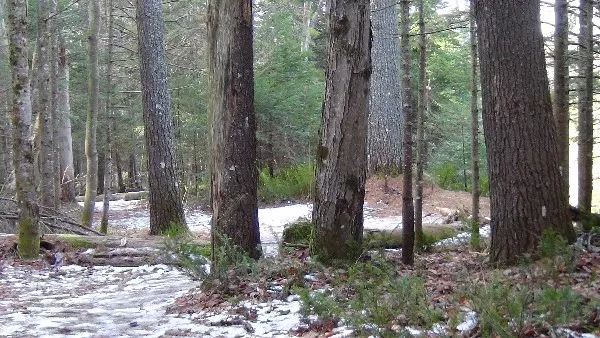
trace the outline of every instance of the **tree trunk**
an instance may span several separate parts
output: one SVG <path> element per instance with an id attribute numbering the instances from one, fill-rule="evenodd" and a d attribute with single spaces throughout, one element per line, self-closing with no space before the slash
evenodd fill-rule
<path id="1" fill-rule="evenodd" d="M 68 202 L 75 202 L 75 176 L 73 159 L 72 136 L 71 131 L 69 87 L 69 68 L 68 57 L 64 42 L 61 40 L 59 55 L 59 73 L 58 77 L 59 87 L 59 98 L 58 109 L 59 131 L 57 134 L 60 152 L 60 164 L 61 200 Z"/>
<path id="2" fill-rule="evenodd" d="M 578 45 L 579 62 L 578 101 L 578 208 L 583 211 L 589 213 L 591 212 L 591 205 L 593 182 L 593 173 L 592 169 L 593 161 L 593 93 L 594 63 L 593 47 L 594 43 L 593 36 L 593 0 L 581 0 L 580 5 L 580 14 L 579 18 L 580 26 L 579 40 Z"/>
<path id="3" fill-rule="evenodd" d="M 48 24 L 50 13 L 50 0 L 37 0 L 37 30 L 38 59 L 39 63 L 36 71 L 39 77 L 37 85 L 38 105 L 37 117 L 39 120 L 39 130 L 40 146 L 38 155 L 40 166 L 41 180 L 40 184 L 41 204 L 47 207 L 55 208 L 54 167 L 53 131 L 51 105 L 51 92 L 50 83 L 51 79 L 50 62 L 51 53 L 50 36 L 51 35 Z"/>
<path id="4" fill-rule="evenodd" d="M 52 121 L 52 137 L 53 169 L 52 167 L 54 194 L 53 192 L 55 206 L 60 206 L 61 185 L 60 178 L 60 144 L 58 140 L 60 120 L 58 111 L 59 101 L 58 64 L 59 45 L 58 47 L 58 34 L 59 36 L 56 14 L 57 15 L 57 0 L 50 0 L 50 10 L 51 18 L 49 22 L 51 38 L 50 43 L 51 46 L 50 69 L 51 117 Z"/>
<path id="5" fill-rule="evenodd" d="M 160 0 L 138 0 L 136 5 L 138 36 L 138 42 L 140 57 L 140 74 L 142 89 L 142 106 L 147 156 L 149 191 L 150 235 L 164 234 L 169 231 L 187 231 L 180 191 L 176 175 L 176 163 L 173 142 L 173 129 L 164 53 L 164 25 Z"/>
<path id="6" fill-rule="evenodd" d="M 400 82 L 398 34 L 396 0 L 373 0 L 372 19 L 372 47 L 371 54 L 373 69 L 373 75 L 371 79 L 371 88 L 368 141 L 368 170 L 370 174 L 380 173 L 399 172 L 401 167 L 402 145 L 402 103 Z"/>
<path id="7" fill-rule="evenodd" d="M 568 206 L 562 194 L 562 183 L 555 127 L 553 119 L 541 29 L 539 3 L 534 1 L 514 2 L 509 3 L 499 0 L 477 0 L 476 11 L 477 31 L 481 65 L 483 118 L 489 170 L 492 226 L 490 256 L 491 262 L 500 264 L 516 262 L 520 255 L 533 252 L 537 246 L 543 230 L 549 228 L 572 242 L 575 238 L 573 230 L 568 218 Z"/>
<path id="8" fill-rule="evenodd" d="M 564 192 L 564 198 L 569 204 L 569 122 L 570 118 L 569 109 L 569 85 L 568 81 L 569 77 L 568 60 L 568 35 L 569 31 L 568 24 L 568 0 L 555 0 L 555 8 L 554 57 L 554 84 L 553 107 L 553 112 L 557 130 L 557 141 L 559 150 L 560 168 L 563 180 Z"/>
<path id="9" fill-rule="evenodd" d="M 117 174 L 117 178 L 118 192 L 123 194 L 126 190 L 126 188 L 123 177 L 123 172 L 121 159 L 120 154 L 118 147 L 115 147 L 114 154 L 115 158 Z"/>
<path id="10" fill-rule="evenodd" d="M 99 118 L 101 127 L 100 131 L 97 135 L 97 138 L 101 140 L 101 145 L 98 150 L 98 169 L 97 176 L 98 178 L 96 188 L 98 194 L 102 193 L 104 189 L 105 164 L 106 143 L 104 143 L 106 139 L 106 127 L 103 120 L 104 116 L 103 117 L 104 112 L 99 109 L 98 113 L 100 114 Z"/>
<path id="11" fill-rule="evenodd" d="M 107 32 L 108 35 L 106 79 L 106 85 L 105 114 L 104 118 L 105 124 L 105 157 L 103 181 L 103 209 L 99 231 L 107 235 L 108 229 L 108 224 L 110 205 L 112 174 L 112 141 L 111 136 L 113 123 L 111 102 L 112 94 L 113 45 L 113 0 L 107 0 L 106 5 L 108 27 Z"/>
<path id="12" fill-rule="evenodd" d="M 412 166 L 413 162 L 412 153 L 412 133 L 413 127 L 412 98 L 410 72 L 410 18 L 409 14 L 410 8 L 410 0 L 400 0 L 401 14 L 401 40 L 400 55 L 402 62 L 402 104 L 404 117 L 403 154 L 403 194 L 402 217 L 403 240 L 402 261 L 406 264 L 412 265 L 414 261 L 414 209 L 412 191 Z"/>
<path id="13" fill-rule="evenodd" d="M 419 252 L 422 250 L 423 242 L 422 215 L 423 193 L 423 177 L 424 163 L 426 156 L 425 151 L 424 122 L 427 96 L 426 79 L 426 41 L 424 15 L 424 0 L 418 2 L 419 22 L 420 49 L 419 60 L 418 106 L 417 117 L 417 150 L 416 179 L 415 214 L 415 247 Z"/>
<path id="14" fill-rule="evenodd" d="M 472 215 L 470 227 L 471 229 L 471 237 L 470 242 L 472 248 L 479 248 L 480 243 L 479 220 L 479 212 L 480 190 L 479 180 L 480 176 L 479 161 L 479 122 L 478 99 L 478 75 L 477 70 L 478 64 L 475 15 L 475 0 L 470 0 L 470 36 L 471 70 L 471 144 L 472 160 L 471 164 L 472 174 Z"/>
<path id="15" fill-rule="evenodd" d="M 98 1 L 89 1 L 89 22 L 88 45 L 88 111 L 86 121 L 85 152 L 86 156 L 86 186 L 84 204 L 81 220 L 84 226 L 91 227 L 93 222 L 93 214 L 97 189 L 98 163 L 98 155 L 96 145 L 96 137 L 97 121 L 99 104 L 98 43 L 100 20 L 100 5 Z"/>
<path id="16" fill-rule="evenodd" d="M 9 76 L 3 76 L 0 82 L 0 186 L 12 184 L 10 180 L 12 170 L 13 172 L 11 157 L 11 144 L 10 139 L 11 129 L 9 112 L 11 111 L 10 106 L 11 102 L 10 98 L 11 90 L 10 91 L 11 80 Z M 9 63 L 9 49 L 7 28 L 5 22 L 5 0 L 0 0 L 0 72 L 7 74 L 10 72 Z"/>
<path id="17" fill-rule="evenodd" d="M 325 262 L 338 259 L 353 259 L 359 254 L 363 235 L 363 210 L 367 164 L 367 142 L 371 64 L 370 2 L 366 0 L 348 1 L 332 0 L 330 4 L 329 17 L 329 33 L 328 64 L 326 74 L 326 88 L 322 114 L 322 125 L 320 131 L 320 140 L 317 149 L 315 198 L 313 211 L 314 235 L 311 251 L 317 258 Z"/>
<path id="18" fill-rule="evenodd" d="M 30 82 L 28 70 L 28 35 L 27 0 L 9 0 L 8 5 L 8 23 L 9 27 L 10 59 L 12 74 L 12 82 L 13 102 L 12 106 L 13 138 L 13 163 L 15 170 L 16 194 L 19 215 L 18 224 L 18 252 L 20 257 L 25 259 L 36 258 L 39 252 L 40 242 L 38 225 L 39 217 L 39 211 L 35 187 L 33 146 L 31 135 L 31 113 Z"/>
<path id="19" fill-rule="evenodd" d="M 231 251 L 235 246 L 253 258 L 259 258 L 261 254 L 257 206 L 257 189 L 258 179 L 256 145 L 256 119 L 254 110 L 252 4 L 252 0 L 240 0 L 230 1 L 208 0 L 208 26 L 210 95 L 209 106 L 211 153 L 210 167 L 211 179 L 212 231 L 212 246 L 213 268 L 230 262 L 218 262 L 220 250 Z"/>

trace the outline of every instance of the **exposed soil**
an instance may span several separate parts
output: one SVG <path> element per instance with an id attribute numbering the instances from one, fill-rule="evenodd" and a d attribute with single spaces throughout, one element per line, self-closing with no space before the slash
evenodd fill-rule
<path id="1" fill-rule="evenodd" d="M 403 176 L 388 178 L 388 190 L 385 189 L 385 179 L 373 177 L 367 180 L 365 201 L 368 206 L 375 209 L 374 216 L 378 217 L 401 216 L 402 210 L 402 198 Z M 466 215 L 471 215 L 472 196 L 469 192 L 444 190 L 429 182 L 424 185 L 423 192 L 424 197 L 423 210 L 423 215 L 432 214 L 441 214 L 445 216 L 454 213 L 462 213 Z M 490 213 L 490 203 L 488 197 L 480 197 L 480 217 L 489 217 Z"/>

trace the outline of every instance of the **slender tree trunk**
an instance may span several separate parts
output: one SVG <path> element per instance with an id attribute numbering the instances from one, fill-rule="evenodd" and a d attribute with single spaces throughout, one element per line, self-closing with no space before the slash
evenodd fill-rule
<path id="1" fill-rule="evenodd" d="M 91 227 L 93 222 L 93 215 L 97 190 L 98 162 L 98 155 L 96 145 L 96 134 L 99 103 L 99 83 L 98 60 L 98 43 L 100 20 L 100 6 L 99 1 L 89 1 L 89 22 L 88 45 L 88 111 L 86 121 L 85 154 L 86 154 L 86 186 L 83 210 L 81 220 L 84 225 Z"/>
<path id="2" fill-rule="evenodd" d="M 371 79 L 371 88 L 368 141 L 368 170 L 370 174 L 381 173 L 386 173 L 386 177 L 392 171 L 400 171 L 402 159 L 402 127 L 403 123 L 399 57 L 397 13 L 396 6 L 396 0 L 374 0 L 371 13 L 372 21 L 372 47 L 371 54 L 373 69 L 373 75 Z"/>
<path id="3" fill-rule="evenodd" d="M 103 179 L 103 210 L 100 225 L 100 232 L 107 234 L 108 230 L 108 224 L 110 203 L 112 176 L 112 141 L 111 136 L 113 123 L 111 102 L 112 94 L 113 41 L 113 23 L 114 19 L 113 14 L 113 0 L 106 0 L 106 6 L 108 26 L 107 66 L 106 71 L 106 78 L 105 119 L 105 137 L 105 163 Z"/>
<path id="4" fill-rule="evenodd" d="M 366 0 L 350 1 L 332 0 L 329 15 L 329 33 L 328 64 L 326 74 L 326 87 L 319 144 L 317 148 L 315 196 L 313 212 L 314 229 L 311 250 L 313 255 L 326 262 L 337 259 L 354 259 L 360 252 L 363 229 L 363 210 L 367 164 L 367 143 L 371 64 L 370 1 Z"/>
<path id="5" fill-rule="evenodd" d="M 18 226 L 18 252 L 20 257 L 26 259 L 37 258 L 40 247 L 40 241 L 38 225 L 39 215 L 35 185 L 34 170 L 34 159 L 31 129 L 31 115 L 30 80 L 28 70 L 28 35 L 27 0 L 8 0 L 8 17 L 10 52 L 10 62 L 11 66 L 13 102 L 12 106 L 13 140 L 13 163 L 15 170 L 16 194 L 19 215 Z"/>
<path id="6" fill-rule="evenodd" d="M 48 24 L 50 13 L 50 0 L 37 0 L 37 41 L 39 54 L 38 56 L 39 64 L 36 70 L 39 75 L 37 91 L 38 99 L 38 109 L 40 147 L 38 156 L 40 163 L 41 180 L 40 184 L 41 204 L 47 207 L 55 207 L 54 169 L 53 128 L 51 105 L 51 68 L 50 63 L 52 47 L 50 43 L 50 30 Z"/>
<path id="7" fill-rule="evenodd" d="M 10 185 L 12 183 L 9 180 L 11 176 L 12 168 L 10 135 L 11 131 L 10 118 L 11 92 L 10 88 L 11 84 L 11 80 L 9 76 L 3 76 L 0 80 L 0 186 Z M 0 0 L 0 72 L 7 74 L 10 72 L 9 57 L 8 31 L 5 22 L 5 0 Z"/>
<path id="8" fill-rule="evenodd" d="M 116 165 L 117 175 L 117 181 L 118 189 L 119 193 L 124 193 L 126 190 L 126 186 L 124 182 L 123 175 L 122 163 L 121 160 L 120 153 L 117 146 L 114 150 L 115 153 L 114 153 Z"/>
<path id="9" fill-rule="evenodd" d="M 234 0 L 230 1 L 208 0 L 208 25 L 210 98 L 209 107 L 211 151 L 210 170 L 211 175 L 212 235 L 212 247 L 213 269 L 231 263 L 219 261 L 219 252 L 231 250 L 237 247 L 254 259 L 261 256 L 257 203 L 257 187 L 258 179 L 256 145 L 256 119 L 254 110 L 252 4 L 252 0 Z"/>
<path id="10" fill-rule="evenodd" d="M 592 169 L 593 161 L 593 91 L 594 63 L 593 47 L 594 43 L 593 34 L 593 0 L 581 0 L 580 5 L 580 13 L 579 20 L 580 24 L 579 43 L 579 70 L 578 93 L 578 205 L 579 209 L 585 212 L 591 212 L 591 200 L 593 184 L 593 173 Z"/>
<path id="11" fill-rule="evenodd" d="M 543 230 L 550 228 L 571 242 L 575 237 L 568 215 L 568 206 L 563 196 L 558 147 L 550 97 L 541 29 L 539 3 L 535 1 L 517 1 L 508 3 L 501 0 L 477 0 L 476 5 L 477 32 L 481 66 L 484 132 L 487 149 L 490 184 L 491 215 L 492 223 L 490 257 L 491 263 L 515 263 L 520 255 L 533 252 L 536 248 Z"/>
<path id="12" fill-rule="evenodd" d="M 420 0 L 418 4 L 419 20 L 420 51 L 419 58 L 418 108 L 417 117 L 417 157 L 416 180 L 415 213 L 415 247 L 419 253 L 422 249 L 423 243 L 422 215 L 423 193 L 423 178 L 424 162 L 426 157 L 425 150 L 424 123 L 427 96 L 426 81 L 426 40 L 424 16 L 424 0 Z"/>
<path id="13" fill-rule="evenodd" d="M 555 8 L 554 57 L 554 84 L 553 107 L 553 112 L 557 130 L 557 141 L 559 149 L 559 153 L 561 174 L 563 178 L 563 191 L 565 200 L 569 203 L 569 124 L 570 117 L 569 110 L 569 93 L 568 46 L 568 35 L 569 31 L 568 24 L 568 0 L 555 0 Z"/>
<path id="14" fill-rule="evenodd" d="M 72 136 L 71 131 L 69 87 L 69 67 L 67 51 L 63 41 L 61 39 L 59 55 L 59 81 L 59 94 L 58 115 L 59 125 L 58 140 L 60 152 L 60 173 L 61 199 L 66 202 L 75 202 L 75 176 L 73 159 Z"/>
<path id="15" fill-rule="evenodd" d="M 60 122 L 58 109 L 59 103 L 58 63 L 58 55 L 59 51 L 58 42 L 58 28 L 56 16 L 57 14 L 57 0 L 50 0 L 50 9 L 51 19 L 49 20 L 50 34 L 50 84 L 51 118 L 52 122 L 51 126 L 52 132 L 52 148 L 53 160 L 52 158 L 53 169 L 52 167 L 54 193 L 52 194 L 54 198 L 54 204 L 56 207 L 60 206 L 61 187 L 60 176 L 60 143 L 58 139 Z"/>
<path id="16" fill-rule="evenodd" d="M 410 72 L 410 42 L 409 38 L 410 28 L 410 15 L 409 17 L 410 4 L 410 0 L 400 0 L 401 15 L 401 43 L 400 52 L 402 63 L 402 104 L 404 117 L 403 154 L 403 195 L 402 218 L 403 240 L 402 259 L 403 263 L 412 265 L 414 261 L 414 211 L 412 191 L 412 166 L 413 162 L 412 153 L 412 133 L 413 127 L 412 98 Z"/>
<path id="17" fill-rule="evenodd" d="M 472 248 L 479 248 L 480 243 L 479 220 L 479 212 L 480 190 L 479 180 L 480 176 L 479 159 L 479 122 L 478 99 L 478 75 L 477 70 L 478 66 L 476 26 L 475 19 L 475 0 L 470 0 L 470 36 L 471 70 L 471 144 L 472 160 L 471 164 L 472 174 L 472 217 L 470 226 L 471 230 L 471 237 L 470 242 Z"/>
<path id="18" fill-rule="evenodd" d="M 144 131 L 146 143 L 149 189 L 150 229 L 150 235 L 164 234 L 169 231 L 187 231 L 180 190 L 176 174 L 176 164 L 173 141 L 173 129 L 164 52 L 164 25 L 160 0 L 138 0 L 136 5 L 138 36 L 138 43 L 140 55 L 140 73 L 142 88 L 142 106 L 144 122 Z"/>

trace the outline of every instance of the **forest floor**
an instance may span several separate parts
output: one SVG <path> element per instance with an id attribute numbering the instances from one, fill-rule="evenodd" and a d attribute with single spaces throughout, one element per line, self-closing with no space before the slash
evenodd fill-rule
<path id="1" fill-rule="evenodd" d="M 245 265 L 220 277 L 200 284 L 197 271 L 162 265 L 127 267 L 70 265 L 81 251 L 69 248 L 66 244 L 45 252 L 44 259 L 26 263 L 15 258 L 11 243 L 0 237 L 0 337 L 288 337 L 292 336 L 313 337 L 400 336 L 487 336 L 490 325 L 497 330 L 514 330 L 497 336 L 600 337 L 600 252 L 593 250 L 579 250 L 568 259 L 525 263 L 513 268 L 497 270 L 490 267 L 485 253 L 469 250 L 462 235 L 417 256 L 413 267 L 402 264 L 399 250 L 386 250 L 381 259 L 375 251 L 357 262 L 369 276 L 362 275 L 352 267 L 325 268 L 311 262 L 305 248 L 291 249 L 280 255 L 275 255 L 284 225 L 297 219 L 310 217 L 310 204 L 292 204 L 260 209 L 261 237 L 269 257 L 251 265 Z M 401 210 L 400 178 L 388 181 L 389 193 L 383 191 L 383 180 L 372 179 L 367 182 L 365 228 L 389 230 L 399 227 Z M 450 223 L 459 228 L 463 217 L 469 214 L 470 197 L 468 193 L 446 191 L 430 186 L 425 189 L 424 223 L 435 224 Z M 145 238 L 148 226 L 146 205 L 139 201 L 116 201 L 111 203 L 111 224 L 114 235 Z M 360 292 L 361 287 L 369 291 L 360 314 L 376 312 L 368 298 L 380 299 L 382 308 L 393 310 L 403 308 L 419 315 L 415 322 L 407 311 L 387 318 L 380 310 L 376 319 L 368 317 L 366 323 L 345 317 L 334 309 L 340 304 L 352 308 L 339 295 L 352 299 L 366 296 Z M 385 304 L 398 292 L 403 299 L 413 299 L 397 290 L 381 289 L 383 285 L 396 285 L 407 277 L 419 279 L 424 286 L 423 303 Z M 539 315 L 538 297 L 549 288 L 559 290 L 567 286 L 578 294 L 566 300 L 555 295 L 557 311 L 571 314 L 558 325 L 554 311 L 543 309 L 545 315 Z M 200 210 L 186 210 L 188 224 L 198 239 L 207 240 L 210 216 Z M 482 217 L 489 216 L 489 200 L 482 198 Z M 433 324 L 427 319 L 429 308 L 437 314 Z M 488 227 L 481 230 L 484 237 L 490 233 Z M 511 312 L 516 303 L 520 313 Z M 388 268 L 371 270 L 381 264 Z M 500 318 L 490 319 L 491 312 Z"/>

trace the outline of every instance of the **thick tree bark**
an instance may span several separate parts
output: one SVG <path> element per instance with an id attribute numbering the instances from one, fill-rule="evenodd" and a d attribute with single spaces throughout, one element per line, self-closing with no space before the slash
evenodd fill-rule
<path id="1" fill-rule="evenodd" d="M 401 19 L 401 40 L 400 55 L 402 62 L 402 103 L 404 119 L 403 142 L 403 193 L 402 216 L 403 242 L 402 259 L 403 263 L 412 265 L 414 261 L 414 206 L 412 192 L 412 166 L 413 162 L 412 153 L 412 145 L 413 119 L 412 94 L 410 74 L 410 18 L 409 14 L 410 8 L 410 0 L 401 0 L 400 5 L 401 11 L 400 15 Z"/>
<path id="2" fill-rule="evenodd" d="M 563 196 L 563 181 L 560 174 L 559 155 L 550 97 L 540 23 L 539 3 L 535 1 L 509 2 L 498 0 L 477 0 L 476 13 L 481 69 L 484 128 L 490 180 L 492 226 L 490 256 L 491 261 L 499 264 L 516 262 L 520 255 L 534 251 L 538 244 L 542 231 L 550 228 L 570 241 L 574 240 L 574 233 L 568 217 L 568 206 Z"/>
<path id="3" fill-rule="evenodd" d="M 363 236 L 363 210 L 367 164 L 367 143 L 371 62 L 370 2 L 366 0 L 343 1 L 339 0 L 331 0 L 329 14 L 329 31 L 328 64 L 326 74 L 326 89 L 323 107 L 319 144 L 317 148 L 315 197 L 313 211 L 314 235 L 310 251 L 319 259 L 325 261 L 354 258 L 359 254 Z"/>
<path id="4" fill-rule="evenodd" d="M 374 0 L 371 13 L 372 23 L 372 47 L 371 54 L 373 69 L 373 75 L 371 79 L 371 89 L 368 140 L 368 171 L 372 174 L 380 172 L 388 175 L 392 171 L 400 171 L 402 159 L 402 102 L 400 84 L 399 46 L 397 38 L 398 32 L 396 0 Z"/>
<path id="5" fill-rule="evenodd" d="M 57 135 L 58 139 L 60 154 L 60 172 L 61 200 L 68 202 L 75 202 L 75 176 L 73 159 L 72 136 L 71 131 L 69 85 L 69 67 L 67 51 L 64 45 L 64 41 L 61 41 L 59 55 L 59 76 L 58 74 L 59 90 L 58 117 L 59 123 L 59 131 Z"/>
<path id="6" fill-rule="evenodd" d="M 8 5 L 8 15 L 10 54 L 10 60 L 12 75 L 13 108 L 12 112 L 13 132 L 13 164 L 15 169 L 16 187 L 16 194 L 19 215 L 18 226 L 18 253 L 21 258 L 36 258 L 39 252 L 40 242 L 38 225 L 39 217 L 39 211 L 35 187 L 34 168 L 34 157 L 31 130 L 31 115 L 30 80 L 28 70 L 28 34 L 27 0 L 9 0 Z"/>
<path id="7" fill-rule="evenodd" d="M 426 79 L 426 40 L 424 16 L 424 0 L 420 0 L 418 4 L 419 20 L 419 35 L 420 39 L 419 44 L 420 48 L 419 59 L 419 72 L 418 95 L 417 128 L 417 152 L 416 175 L 415 210 L 415 248 L 419 251 L 421 251 L 423 244 L 422 214 L 423 194 L 423 178 L 424 162 L 426 157 L 425 150 L 424 123 L 427 96 Z"/>
<path id="8" fill-rule="evenodd" d="M 578 89 L 578 208 L 588 213 L 591 212 L 591 206 L 593 182 L 593 146 L 594 142 L 593 135 L 593 110 L 594 62 L 593 47 L 594 43 L 593 34 L 593 0 L 581 0 L 580 5 L 580 13 L 579 17 L 580 27 L 579 40 L 578 44 L 579 64 L 578 70 L 579 74 Z"/>
<path id="9" fill-rule="evenodd" d="M 471 67 L 471 154 L 472 160 L 471 164 L 472 176 L 472 204 L 471 208 L 472 212 L 470 228 L 471 236 L 470 243 L 473 248 L 478 248 L 480 240 L 479 223 L 479 214 L 480 186 L 479 181 L 480 177 L 479 152 L 479 121 L 478 98 L 478 74 L 477 70 L 478 66 L 477 43 L 475 16 L 475 0 L 470 0 L 470 41 Z"/>
<path id="10" fill-rule="evenodd" d="M 106 9 L 108 25 L 108 36 L 106 78 L 106 83 L 105 114 L 104 118 L 105 124 L 105 156 L 103 182 L 103 210 L 100 225 L 100 232 L 107 234 L 108 230 L 108 225 L 110 205 L 112 174 L 112 127 L 113 125 L 111 101 L 112 97 L 112 84 L 113 54 L 113 24 L 114 20 L 113 11 L 113 0 L 108 0 L 106 3 Z"/>
<path id="11" fill-rule="evenodd" d="M 98 60 L 98 43 L 100 20 L 100 5 L 98 1 L 89 1 L 89 22 L 88 45 L 88 111 L 86 121 L 85 154 L 86 154 L 86 186 L 84 204 L 81 220 L 84 226 L 91 227 L 93 222 L 93 213 L 97 191 L 98 161 L 98 156 L 96 144 L 96 134 L 99 103 L 99 83 Z"/>
<path id="12" fill-rule="evenodd" d="M 167 80 L 164 46 L 164 25 L 160 0 L 138 0 L 136 5 L 139 53 L 140 53 L 140 73 L 142 89 L 142 105 L 147 156 L 149 191 L 150 234 L 154 235 L 163 234 L 169 231 L 187 231 L 181 196 L 176 174 L 176 165 L 173 141 L 173 129 Z"/>
<path id="13" fill-rule="evenodd" d="M 38 105 L 37 117 L 39 121 L 39 131 L 40 145 L 38 157 L 40 166 L 41 180 L 40 184 L 41 204 L 51 208 L 55 207 L 54 168 L 53 130 L 51 104 L 51 68 L 50 63 L 51 55 L 50 32 L 48 23 L 48 19 L 50 15 L 50 0 L 39 0 L 37 3 L 37 34 L 38 66 L 35 70 L 39 76 L 37 85 Z"/>
<path id="14" fill-rule="evenodd" d="M 233 0 L 229 1 L 209 0 L 208 5 L 209 80 L 210 94 L 209 107 L 211 151 L 210 167 L 211 179 L 212 231 L 212 247 L 213 267 L 229 262 L 219 262 L 219 252 L 239 249 L 256 259 L 261 255 L 257 205 L 257 187 L 258 179 L 256 145 L 256 119 L 254 110 L 252 4 L 252 0 Z"/>
<path id="15" fill-rule="evenodd" d="M 569 31 L 568 24 L 568 0 L 555 0 L 555 21 L 554 44 L 554 79 L 553 112 L 557 130 L 557 141 L 559 150 L 560 168 L 564 186 L 564 199 L 569 203 L 569 119 L 569 93 L 568 46 L 568 35 Z"/>

